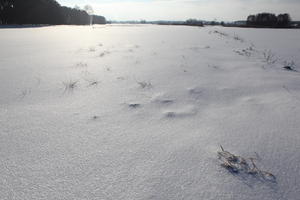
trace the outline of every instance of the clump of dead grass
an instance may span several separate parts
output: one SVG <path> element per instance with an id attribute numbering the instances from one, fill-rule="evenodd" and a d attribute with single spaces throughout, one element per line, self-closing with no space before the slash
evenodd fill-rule
<path id="1" fill-rule="evenodd" d="M 83 79 L 87 82 L 88 82 L 87 88 L 88 87 L 96 86 L 101 83 L 99 82 L 101 81 L 94 79 Z"/>
<path id="2" fill-rule="evenodd" d="M 229 35 L 227 33 L 216 30 L 208 32 L 211 34 L 211 33 L 216 34 L 220 35 L 218 36 L 228 37 Z"/>
<path id="3" fill-rule="evenodd" d="M 275 54 L 270 50 L 267 50 L 263 51 L 263 58 L 264 62 L 269 63 L 267 64 L 272 64 L 276 63 L 278 59 L 277 59 Z"/>
<path id="4" fill-rule="evenodd" d="M 296 65 L 294 61 L 284 61 L 284 67 L 282 67 L 286 70 L 291 71 L 296 71 L 295 67 L 296 69 Z"/>
<path id="5" fill-rule="evenodd" d="M 240 42 L 244 43 L 246 41 L 238 35 L 236 34 L 234 34 L 233 39 Z"/>
<path id="6" fill-rule="evenodd" d="M 64 88 L 64 93 L 67 92 L 73 92 L 76 87 L 77 89 L 79 81 L 77 80 L 70 80 L 66 82 L 63 82 Z"/>
<path id="7" fill-rule="evenodd" d="M 228 170 L 229 172 L 234 173 L 242 173 L 254 176 L 258 178 L 262 178 L 263 180 L 275 182 L 276 181 L 276 177 L 272 173 L 265 171 L 262 170 L 258 168 L 255 162 L 256 158 L 246 158 L 239 156 L 233 154 L 228 151 L 224 150 L 224 149 L 220 144 L 221 151 L 217 152 L 219 160 L 221 161 L 221 166 Z"/>
<path id="8" fill-rule="evenodd" d="M 137 84 L 143 89 L 149 88 L 148 89 L 153 87 L 152 83 L 151 82 L 141 81 L 137 81 Z"/>

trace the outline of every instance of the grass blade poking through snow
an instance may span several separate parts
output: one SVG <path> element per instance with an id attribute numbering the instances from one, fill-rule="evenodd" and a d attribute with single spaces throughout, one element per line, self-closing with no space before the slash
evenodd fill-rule
<path id="1" fill-rule="evenodd" d="M 73 92 L 74 89 L 77 88 L 78 82 L 80 81 L 76 80 L 78 81 L 69 80 L 68 82 L 63 82 L 64 88 L 64 93 L 69 92 Z"/>
<path id="2" fill-rule="evenodd" d="M 219 160 L 221 161 L 221 166 L 228 170 L 229 172 L 234 173 L 242 173 L 254 176 L 258 178 L 260 178 L 266 181 L 276 182 L 276 178 L 272 173 L 265 171 L 259 169 L 254 161 L 256 159 L 254 158 L 249 158 L 247 159 L 233 154 L 228 151 L 225 151 L 223 147 L 220 144 L 221 151 L 217 152 Z"/>

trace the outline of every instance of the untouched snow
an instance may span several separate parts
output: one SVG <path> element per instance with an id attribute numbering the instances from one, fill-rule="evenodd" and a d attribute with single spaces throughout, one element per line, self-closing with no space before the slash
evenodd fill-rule
<path id="1" fill-rule="evenodd" d="M 18 199 L 22 200 L 43 199 L 83 199 L 128 200 L 132 199 L 175 200 L 218 199 L 229 200 L 297 200 L 300 195 L 300 72 L 283 70 L 284 62 L 294 61 L 294 69 L 300 71 L 300 35 L 298 30 L 246 29 L 214 27 L 157 26 L 153 25 L 108 25 L 91 27 L 67 26 L 15 29 L 0 29 L 0 199 Z M 220 146 L 231 152 L 246 158 L 257 156 L 256 164 L 260 169 L 274 173 L 277 182 L 259 179 L 250 175 L 231 173 L 221 166 L 217 156 Z M 269 63 L 263 56 L 264 52 L 270 56 Z"/>

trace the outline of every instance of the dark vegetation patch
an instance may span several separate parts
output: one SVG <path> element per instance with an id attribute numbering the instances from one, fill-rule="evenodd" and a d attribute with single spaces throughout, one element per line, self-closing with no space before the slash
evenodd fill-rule
<path id="1" fill-rule="evenodd" d="M 259 168 L 258 167 L 254 161 L 258 159 L 252 157 L 248 158 L 243 158 L 245 157 L 235 155 L 225 150 L 221 145 L 221 151 L 217 151 L 218 157 L 221 163 L 221 166 L 229 171 L 229 172 L 234 174 L 249 175 L 264 181 L 276 182 L 276 176 L 271 173 L 267 171 L 264 171 Z"/>
<path id="2" fill-rule="evenodd" d="M 10 24 L 47 24 L 54 25 L 67 24 L 78 25 L 101 24 L 105 24 L 106 20 L 103 16 L 93 15 L 88 15 L 87 11 L 83 10 L 78 7 L 72 8 L 61 6 L 57 1 L 53 0 L 0 0 L 0 23 L 5 25 Z"/>

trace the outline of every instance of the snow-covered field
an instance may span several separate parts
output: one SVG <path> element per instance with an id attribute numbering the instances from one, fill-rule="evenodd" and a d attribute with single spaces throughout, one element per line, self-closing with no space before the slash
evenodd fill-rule
<path id="1" fill-rule="evenodd" d="M 287 65 L 300 71 L 300 30 L 244 29 L 238 28 L 141 25 L 107 25 L 91 27 L 85 26 L 59 26 L 35 28 L 0 29 L 0 199 L 7 200 L 57 199 L 126 200 L 200 200 L 232 200 L 300 200 L 300 72 L 282 69 Z M 221 145 L 228 151 L 245 158 L 254 157 L 258 168 L 272 173 L 276 178 L 271 180 L 243 172 L 232 173 L 222 166 L 217 154 Z"/>

